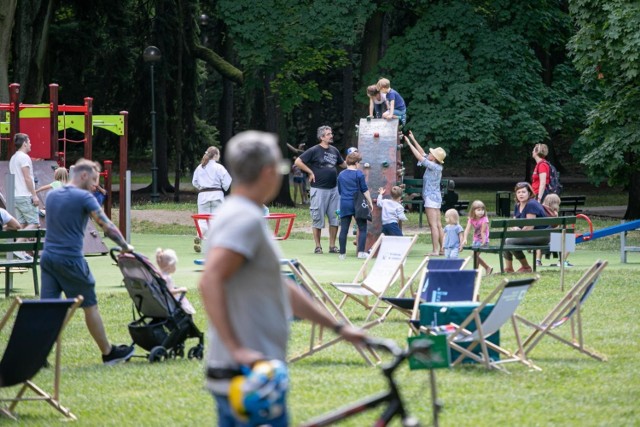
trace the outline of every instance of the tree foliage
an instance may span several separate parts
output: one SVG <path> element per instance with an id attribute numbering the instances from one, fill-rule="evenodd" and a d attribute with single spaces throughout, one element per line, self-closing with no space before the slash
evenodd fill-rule
<path id="1" fill-rule="evenodd" d="M 582 157 L 582 162 L 587 168 L 591 179 L 595 182 L 606 181 L 610 184 L 623 184 L 629 186 L 629 202 L 626 218 L 640 218 L 640 122 L 637 115 L 640 109 L 640 4 L 636 1 L 617 0 L 613 1 L 585 0 L 575 0 L 570 3 L 572 15 L 579 29 L 569 44 L 576 68 L 580 71 L 583 84 L 598 91 L 600 99 L 588 115 L 586 128 L 574 148 L 575 153 Z"/>

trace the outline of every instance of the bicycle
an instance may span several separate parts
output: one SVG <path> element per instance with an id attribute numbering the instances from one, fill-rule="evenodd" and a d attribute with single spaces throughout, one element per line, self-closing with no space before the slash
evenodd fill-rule
<path id="1" fill-rule="evenodd" d="M 382 366 L 381 370 L 387 381 L 388 391 L 366 397 L 358 401 L 314 418 L 300 425 L 300 427 L 318 427 L 331 425 L 339 421 L 347 419 L 353 416 L 373 409 L 382 404 L 387 403 L 386 408 L 373 425 L 377 427 L 387 426 L 389 422 L 397 416 L 401 418 L 402 425 L 406 427 L 420 427 L 420 423 L 416 418 L 409 415 L 397 384 L 393 376 L 395 371 L 405 359 L 414 356 L 427 359 L 431 358 L 431 349 L 432 343 L 428 341 L 414 341 L 407 350 L 399 348 L 392 340 L 371 338 L 366 340 L 366 345 L 373 349 L 387 351 L 395 357 L 392 361 Z M 434 426 L 438 427 L 438 413 L 443 408 L 436 396 L 435 376 L 432 368 L 430 374 L 431 391 L 434 419 Z"/>

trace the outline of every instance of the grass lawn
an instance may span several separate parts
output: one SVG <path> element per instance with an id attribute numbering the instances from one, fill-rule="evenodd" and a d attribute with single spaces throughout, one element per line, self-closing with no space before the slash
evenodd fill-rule
<path id="1" fill-rule="evenodd" d="M 610 263 L 583 310 L 585 341 L 609 358 L 607 362 L 598 362 L 564 346 L 545 339 L 532 354 L 532 359 L 544 370 L 535 373 L 521 365 L 509 364 L 510 375 L 486 371 L 476 366 L 437 371 L 438 390 L 445 407 L 440 419 L 443 426 L 489 425 L 570 426 L 638 425 L 640 414 L 637 403 L 640 398 L 640 328 L 633 318 L 640 295 L 640 257 L 630 253 L 628 264 L 620 264 L 619 240 L 613 237 L 579 245 L 570 260 L 576 266 L 566 271 L 566 290 L 595 259 L 607 259 Z M 202 363 L 192 360 L 175 360 L 152 365 L 142 358 L 114 367 L 101 366 L 98 349 L 89 336 L 80 311 L 69 325 L 64 338 L 61 401 L 79 417 L 78 425 L 94 426 L 127 425 L 145 426 L 188 425 L 215 425 L 214 402 L 203 387 Z M 292 425 L 384 388 L 379 371 L 365 365 L 359 355 L 348 345 L 340 344 L 290 365 Z M 109 338 L 116 343 L 131 342 L 126 327 L 132 316 L 131 301 L 122 285 L 120 272 L 107 256 L 87 258 L 98 283 L 99 304 Z M 180 258 L 175 282 L 191 289 L 189 297 L 196 309 L 195 322 L 204 332 L 206 322 L 196 287 L 200 273 L 192 261 L 199 257 L 192 249 L 192 229 L 179 235 L 134 233 L 132 241 L 138 252 L 151 256 L 157 246 L 175 248 Z M 300 259 L 321 283 L 352 280 L 361 264 L 354 256 L 339 263 L 336 254 L 314 255 L 312 240 L 291 238 L 280 243 L 284 256 Z M 520 314 L 534 320 L 540 319 L 561 297 L 558 268 L 544 267 L 540 269 L 541 279 L 530 291 L 519 310 Z M 427 371 L 410 371 L 405 367 L 399 370 L 400 383 L 410 405 L 411 412 L 427 426 L 431 418 Z M 45 403 L 22 402 L 18 405 L 19 425 L 40 426 L 65 425 L 66 421 Z M 408 328 L 404 318 L 396 312 L 383 324 L 371 330 L 371 334 L 404 343 Z M 291 353 L 303 350 L 307 343 L 310 325 L 305 322 L 292 322 Z M 412 272 L 430 247 L 428 237 L 421 237 L 406 264 L 406 271 Z M 28 272 L 15 278 L 17 294 L 28 298 L 34 295 Z M 499 274 L 482 279 L 481 297 L 490 292 L 502 278 Z M 52 369 L 44 369 L 36 378 L 38 384 L 50 391 Z M 505 327 L 500 341 L 503 346 L 514 349 L 515 339 L 511 330 Z M 375 416 L 367 415 L 342 424 L 346 426 L 370 426 Z M 357 322 L 363 320 L 364 312 L 351 304 L 346 313 Z M 485 259 L 496 268 L 499 263 L 494 254 Z M 5 312 L 10 302 L 1 299 L 0 312 Z M 0 337 L 0 347 L 8 340 L 6 330 Z M 0 390 L 2 397 L 9 396 L 8 390 Z M 602 221 L 600 227 L 615 224 Z M 196 342 L 189 340 L 187 349 Z M 630 238 L 638 242 L 637 234 Z"/>

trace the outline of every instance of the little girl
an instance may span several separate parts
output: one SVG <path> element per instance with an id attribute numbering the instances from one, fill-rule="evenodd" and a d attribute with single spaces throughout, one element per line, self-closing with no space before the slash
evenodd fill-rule
<path id="1" fill-rule="evenodd" d="M 180 303 L 182 308 L 186 313 L 191 315 L 195 314 L 195 310 L 184 294 L 188 291 L 186 287 L 176 288 L 171 274 L 175 273 L 178 259 L 176 252 L 171 249 L 166 249 L 158 248 L 156 251 L 156 262 L 165 281 L 168 289 Z"/>
<path id="2" fill-rule="evenodd" d="M 36 193 L 52 189 L 56 189 L 61 187 L 67 184 L 68 180 L 68 174 L 67 169 L 63 167 L 58 167 L 54 172 L 54 181 L 49 184 L 42 186 L 36 190 Z"/>
<path id="3" fill-rule="evenodd" d="M 489 222 L 486 211 L 486 207 L 482 201 L 476 200 L 471 205 L 469 209 L 469 216 L 466 228 L 464 232 L 464 244 L 466 245 L 468 239 L 468 235 L 473 227 L 473 240 L 472 247 L 488 246 L 489 228 L 488 226 Z M 490 275 L 493 269 L 478 255 L 478 263 L 485 269 L 486 275 Z"/>
<path id="4" fill-rule="evenodd" d="M 459 213 L 454 209 L 450 209 L 445 212 L 445 220 L 447 225 L 444 228 L 444 242 L 445 258 L 458 258 L 459 253 L 464 245 L 463 242 L 463 229 L 459 222 Z"/>

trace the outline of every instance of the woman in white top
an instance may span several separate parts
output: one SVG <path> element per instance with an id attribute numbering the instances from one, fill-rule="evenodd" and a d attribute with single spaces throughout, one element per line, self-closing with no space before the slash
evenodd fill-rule
<path id="1" fill-rule="evenodd" d="M 232 180 L 226 168 L 217 162 L 220 157 L 220 152 L 217 147 L 211 146 L 206 151 L 199 166 L 195 170 L 193 175 L 192 184 L 198 191 L 198 214 L 212 214 L 221 205 L 224 200 L 224 191 L 228 191 Z M 206 221 L 201 221 L 200 226 L 204 236 L 207 230 Z"/>

